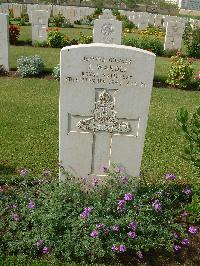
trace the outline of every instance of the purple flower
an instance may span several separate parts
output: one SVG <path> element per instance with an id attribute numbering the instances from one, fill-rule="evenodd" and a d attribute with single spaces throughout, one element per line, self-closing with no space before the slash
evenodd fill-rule
<path id="1" fill-rule="evenodd" d="M 183 193 L 187 195 L 188 196 L 192 194 L 192 190 L 188 187 L 186 187 L 183 191 Z"/>
<path id="2" fill-rule="evenodd" d="M 105 225 L 101 223 L 100 224 L 96 224 L 96 229 L 100 229 L 105 227 Z"/>
<path id="3" fill-rule="evenodd" d="M 12 216 L 13 219 L 15 219 L 13 220 L 17 222 L 20 221 L 20 218 L 18 214 L 17 213 L 13 213 Z"/>
<path id="4" fill-rule="evenodd" d="M 117 210 L 121 211 L 124 210 L 125 206 L 125 200 L 118 200 L 118 205 Z"/>
<path id="5" fill-rule="evenodd" d="M 199 229 L 197 226 L 190 226 L 188 230 L 189 233 L 193 234 L 193 235 L 198 233 Z"/>
<path id="6" fill-rule="evenodd" d="M 45 176 L 45 177 L 50 175 L 50 171 L 48 170 L 44 170 L 43 172 L 43 176 Z"/>
<path id="7" fill-rule="evenodd" d="M 179 245 L 174 245 L 174 250 L 177 251 L 181 250 L 181 246 Z"/>
<path id="8" fill-rule="evenodd" d="M 28 204 L 28 208 L 30 209 L 34 209 L 36 206 L 34 202 L 32 201 L 31 200 Z"/>
<path id="9" fill-rule="evenodd" d="M 181 241 L 181 244 L 184 246 L 189 246 L 190 244 L 190 243 L 189 239 L 185 238 Z"/>
<path id="10" fill-rule="evenodd" d="M 120 228 L 119 229 L 119 225 L 115 225 L 112 227 L 112 231 L 115 232 L 119 232 Z"/>
<path id="11" fill-rule="evenodd" d="M 85 186 L 88 180 L 88 177 L 86 176 L 84 176 L 83 178 L 82 176 L 83 183 Z"/>
<path id="12" fill-rule="evenodd" d="M 12 206 L 13 209 L 16 209 L 17 207 L 16 203 L 15 205 L 14 203 Z"/>
<path id="13" fill-rule="evenodd" d="M 44 242 L 44 240 L 38 240 L 36 243 L 37 246 L 39 246 L 43 244 Z"/>
<path id="14" fill-rule="evenodd" d="M 98 237 L 99 232 L 96 230 L 95 230 L 91 232 L 90 235 L 91 237 L 96 238 Z"/>
<path id="15" fill-rule="evenodd" d="M 128 182 L 128 177 L 129 176 L 125 175 L 121 177 L 123 184 L 127 184 Z"/>
<path id="16" fill-rule="evenodd" d="M 131 231 L 127 233 L 128 237 L 133 238 L 133 240 L 136 236 L 136 233 L 133 231 Z"/>
<path id="17" fill-rule="evenodd" d="M 100 169 L 102 172 L 106 173 L 110 170 L 105 166 L 101 166 Z"/>
<path id="18" fill-rule="evenodd" d="M 139 251 L 135 254 L 137 255 L 139 259 L 143 259 L 143 253 L 140 251 Z"/>
<path id="19" fill-rule="evenodd" d="M 136 221 L 133 221 L 129 223 L 128 228 L 132 229 L 134 232 L 136 230 L 137 226 L 138 225 Z"/>
<path id="20" fill-rule="evenodd" d="M 121 252 L 125 252 L 126 250 L 126 249 L 125 245 L 122 245 L 122 243 L 119 247 L 119 251 Z"/>
<path id="21" fill-rule="evenodd" d="M 176 239 L 179 238 L 179 235 L 175 232 L 174 231 L 173 235 Z"/>
<path id="22" fill-rule="evenodd" d="M 124 197 L 124 200 L 126 201 L 130 201 L 134 198 L 133 197 L 131 193 L 126 193 Z"/>
<path id="23" fill-rule="evenodd" d="M 125 168 L 121 166 L 120 166 L 116 168 L 116 173 L 124 173 L 125 172 Z"/>
<path id="24" fill-rule="evenodd" d="M 92 211 L 93 208 L 91 207 L 86 207 L 82 213 L 80 214 L 80 218 L 83 219 L 89 218 L 88 217 Z"/>
<path id="25" fill-rule="evenodd" d="M 160 211 L 162 210 L 161 203 L 160 204 L 159 200 L 155 200 L 152 204 L 153 208 L 154 206 L 155 211 L 159 212 Z"/>
<path id="26" fill-rule="evenodd" d="M 165 176 L 166 180 L 175 180 L 176 178 L 176 176 L 172 173 L 166 173 Z"/>
<path id="27" fill-rule="evenodd" d="M 181 218 L 182 216 L 183 218 L 188 216 L 189 214 L 186 210 L 181 214 Z"/>
<path id="28" fill-rule="evenodd" d="M 21 168 L 19 171 L 19 175 L 22 176 L 26 176 L 28 172 L 28 170 L 24 168 Z"/>
<path id="29" fill-rule="evenodd" d="M 46 245 L 44 248 L 43 246 L 42 253 L 44 254 L 48 254 L 49 253 L 49 249 Z"/>
<path id="30" fill-rule="evenodd" d="M 95 178 L 94 176 L 92 184 L 93 186 L 97 186 L 97 185 L 99 181 L 96 176 Z"/>
<path id="31" fill-rule="evenodd" d="M 112 246 L 112 251 L 114 251 L 114 252 L 118 251 L 118 247 L 115 245 Z"/>

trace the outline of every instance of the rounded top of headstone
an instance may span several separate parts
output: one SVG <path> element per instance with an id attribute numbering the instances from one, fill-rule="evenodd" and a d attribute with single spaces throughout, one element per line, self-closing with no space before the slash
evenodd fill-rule
<path id="1" fill-rule="evenodd" d="M 103 11 L 103 15 L 100 16 L 100 18 L 105 19 L 113 19 L 114 15 L 113 17 L 112 12 L 110 9 L 106 9 L 104 10 Z"/>

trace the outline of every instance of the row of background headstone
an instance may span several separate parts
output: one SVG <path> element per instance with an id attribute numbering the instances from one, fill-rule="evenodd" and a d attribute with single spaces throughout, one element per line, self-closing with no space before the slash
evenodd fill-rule
<path id="1" fill-rule="evenodd" d="M 20 17 L 22 13 L 28 13 L 30 23 L 31 21 L 31 15 L 32 11 L 37 10 L 45 10 L 49 12 L 49 16 L 53 16 L 61 14 L 72 23 L 75 21 L 82 19 L 86 19 L 88 15 L 93 14 L 95 8 L 87 7 L 67 6 L 57 5 L 53 5 L 35 4 L 36 5 L 27 4 L 1 3 L 0 8 L 0 13 L 4 13 L 9 14 L 9 9 L 13 10 L 13 15 L 15 18 Z M 182 17 L 163 15 L 156 15 L 151 13 L 143 12 L 139 12 L 120 10 L 121 15 L 126 15 L 130 21 L 131 21 L 140 29 L 146 28 L 150 24 L 156 26 L 162 26 L 166 28 L 168 22 L 176 21 L 184 24 L 189 20 L 192 26 L 200 26 L 200 20 Z"/>

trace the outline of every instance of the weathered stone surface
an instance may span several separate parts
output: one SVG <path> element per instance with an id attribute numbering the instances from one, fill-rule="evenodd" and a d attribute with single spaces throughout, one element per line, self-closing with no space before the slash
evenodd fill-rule
<path id="1" fill-rule="evenodd" d="M 65 170 L 76 176 L 94 175 L 99 176 L 106 175 L 102 171 L 102 166 L 108 167 L 113 163 L 122 164 L 126 169 L 128 174 L 135 176 L 139 176 L 149 109 L 153 78 L 155 59 L 155 55 L 149 52 L 136 48 L 111 44 L 106 44 L 94 43 L 96 44 L 81 45 L 66 47 L 61 50 L 61 78 L 60 103 L 59 150 L 60 148 L 59 157 L 60 161 Z M 60 180 L 65 178 L 60 174 Z"/>
<path id="2" fill-rule="evenodd" d="M 166 50 L 181 49 L 182 38 L 183 32 L 184 34 L 185 25 L 183 23 L 177 22 L 168 22 L 167 25 L 165 38 L 164 49 Z"/>
<path id="3" fill-rule="evenodd" d="M 32 16 L 31 14 L 32 20 L 32 41 L 46 41 L 47 39 L 48 21 L 49 16 L 49 12 L 44 10 L 36 10 L 32 11 Z"/>
<path id="4" fill-rule="evenodd" d="M 121 44 L 122 23 L 122 22 L 116 20 L 115 16 L 113 16 L 111 10 L 104 10 L 103 13 L 104 14 L 100 16 L 99 19 L 94 21 L 93 38 L 93 42 L 96 43 L 116 44 Z"/>
<path id="5" fill-rule="evenodd" d="M 0 65 L 3 65 L 5 69 L 5 70 L 9 71 L 9 18 L 7 14 L 0 13 Z"/>

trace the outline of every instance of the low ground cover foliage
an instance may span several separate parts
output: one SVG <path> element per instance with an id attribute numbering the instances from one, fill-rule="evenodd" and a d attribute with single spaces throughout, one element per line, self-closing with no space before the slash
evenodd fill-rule
<path id="1" fill-rule="evenodd" d="M 44 65 L 43 61 L 41 57 L 37 55 L 33 55 L 35 56 L 22 56 L 17 59 L 17 73 L 23 77 L 28 77 L 41 75 L 44 70 Z"/>
<path id="2" fill-rule="evenodd" d="M 165 250 L 173 254 L 187 248 L 199 230 L 197 225 L 189 223 L 188 217 L 191 215 L 185 209 L 192 199 L 192 189 L 188 184 L 176 182 L 176 176 L 171 173 L 164 174 L 163 183 L 149 186 L 141 182 L 136 190 L 135 180 L 127 175 L 124 168 L 114 165 L 112 170 L 104 168 L 104 170 L 109 176 L 105 184 L 101 184 L 101 180 L 95 176 L 91 181 L 87 177 L 83 177 L 78 180 L 66 174 L 66 182 L 60 183 L 48 180 L 49 172 L 45 171 L 41 179 L 29 181 L 28 170 L 23 168 L 19 170 L 19 174 L 22 178 L 21 185 L 5 187 L 2 194 L 3 202 L 1 213 L 1 238 L 0 245 L 1 255 L 17 255 L 24 254 L 35 258 L 50 254 L 54 257 L 70 261 L 78 261 L 97 262 L 107 260 L 118 261 L 125 255 L 140 260 L 145 259 L 145 255 L 148 251 L 157 250 Z"/>

